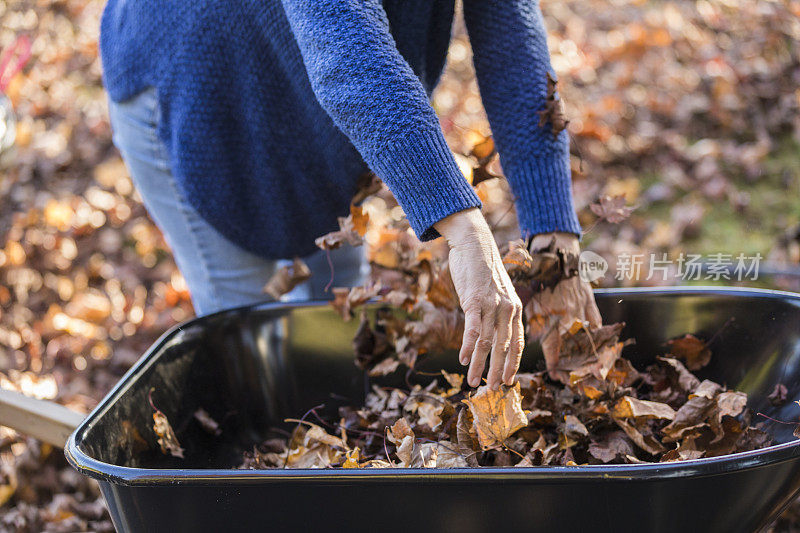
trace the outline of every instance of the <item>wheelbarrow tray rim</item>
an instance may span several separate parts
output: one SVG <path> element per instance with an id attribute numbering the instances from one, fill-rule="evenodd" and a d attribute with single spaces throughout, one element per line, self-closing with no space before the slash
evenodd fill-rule
<path id="1" fill-rule="evenodd" d="M 327 305 L 327 301 L 305 302 L 269 302 L 225 310 L 176 325 L 163 334 L 127 372 L 70 436 L 64 451 L 69 464 L 88 477 L 127 486 L 176 485 L 219 485 L 248 483 L 293 482 L 345 483 L 360 482 L 429 482 L 466 481 L 485 482 L 489 480 L 505 482 L 525 481 L 554 482 L 568 482 L 572 480 L 621 480 L 640 481 L 714 475 L 788 461 L 800 456 L 800 439 L 756 450 L 714 457 L 664 463 L 605 465 L 451 468 L 411 469 L 401 468 L 305 469 L 269 469 L 261 470 L 227 469 L 155 469 L 127 467 L 99 461 L 83 452 L 80 447 L 83 436 L 92 426 L 117 400 L 124 391 L 126 384 L 155 363 L 154 355 L 181 330 L 210 317 L 240 311 L 255 311 L 282 310 Z M 595 293 L 623 297 L 627 295 L 678 296 L 694 295 L 733 296 L 746 296 L 789 301 L 800 307 L 800 294 L 785 291 L 733 287 L 677 286 L 664 288 L 645 288 L 597 289 Z"/>

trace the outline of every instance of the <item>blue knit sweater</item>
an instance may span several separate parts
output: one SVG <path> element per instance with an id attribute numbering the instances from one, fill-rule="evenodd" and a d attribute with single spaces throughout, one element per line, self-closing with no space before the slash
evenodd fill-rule
<path id="1" fill-rule="evenodd" d="M 432 225 L 446 216 L 481 203 L 458 169 L 428 98 L 443 70 L 456 0 L 109 0 L 101 23 L 101 49 L 105 84 L 113 101 L 123 101 L 149 86 L 157 88 L 162 117 L 157 129 L 169 152 L 171 167 L 183 195 L 212 226 L 241 247 L 268 258 L 292 257 L 314 250 L 313 238 L 337 228 L 337 217 L 347 214 L 358 176 L 370 167 L 388 186 L 404 210 L 414 231 L 423 241 L 438 236 Z M 513 191 L 523 234 L 553 231 L 580 232 L 572 203 L 566 131 L 554 138 L 549 125 L 539 127 L 539 112 L 544 106 L 549 57 L 539 4 L 532 0 L 464 0 L 464 10 L 481 92 L 504 169 Z"/>

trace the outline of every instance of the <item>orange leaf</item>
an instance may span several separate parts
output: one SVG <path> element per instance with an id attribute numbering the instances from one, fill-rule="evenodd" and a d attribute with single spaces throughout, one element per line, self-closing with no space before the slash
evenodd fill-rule
<path id="1" fill-rule="evenodd" d="M 486 386 L 480 387 L 475 395 L 469 397 L 463 401 L 469 408 L 474 420 L 474 426 L 477 432 L 479 441 L 483 449 L 488 449 L 503 444 L 506 439 L 518 430 L 528 425 L 527 417 L 521 406 L 521 388 L 518 381 L 513 387 L 502 386 L 497 390 L 493 390 Z"/>

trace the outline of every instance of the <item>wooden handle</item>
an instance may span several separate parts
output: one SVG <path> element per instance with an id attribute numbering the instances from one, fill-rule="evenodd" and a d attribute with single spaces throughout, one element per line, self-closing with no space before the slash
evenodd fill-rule
<path id="1" fill-rule="evenodd" d="M 0 425 L 6 426 L 55 446 L 63 448 L 69 436 L 83 420 L 83 415 L 53 402 L 35 399 L 16 392 L 0 388 Z"/>

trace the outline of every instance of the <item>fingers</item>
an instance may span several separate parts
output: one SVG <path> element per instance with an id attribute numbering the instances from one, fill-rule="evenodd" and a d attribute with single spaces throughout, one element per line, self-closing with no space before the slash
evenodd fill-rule
<path id="1" fill-rule="evenodd" d="M 469 364 L 476 344 L 480 337 L 481 327 L 481 314 L 479 308 L 469 308 L 465 313 L 465 326 L 461 349 L 459 355 L 459 360 L 461 364 L 465 366 Z"/>
<path id="2" fill-rule="evenodd" d="M 560 343 L 560 334 L 558 328 L 554 326 L 544 337 L 541 342 L 542 349 L 546 364 L 547 370 L 549 371 L 556 367 L 559 359 Z"/>
<path id="3" fill-rule="evenodd" d="M 483 373 L 486 359 L 492 347 L 492 341 L 494 336 L 495 314 L 495 310 L 490 307 L 484 307 L 481 311 L 481 316 L 480 335 L 475 345 L 468 373 L 468 384 L 473 387 L 479 386 L 481 377 Z"/>
<path id="4" fill-rule="evenodd" d="M 487 383 L 491 389 L 496 390 L 500 385 L 512 332 L 512 322 L 516 309 L 514 303 L 507 301 L 503 301 L 498 307 L 496 311 L 496 318 L 495 322 L 496 332 L 491 356 Z"/>
<path id="5" fill-rule="evenodd" d="M 521 304 L 516 310 L 512 320 L 512 330 L 508 353 L 505 363 L 503 374 L 503 380 L 506 385 L 512 385 L 520 364 L 524 343 L 522 316 L 522 309 Z"/>

